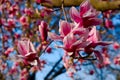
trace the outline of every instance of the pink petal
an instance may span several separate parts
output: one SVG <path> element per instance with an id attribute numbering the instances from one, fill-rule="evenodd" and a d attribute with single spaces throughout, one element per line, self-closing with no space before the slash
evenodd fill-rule
<path id="1" fill-rule="evenodd" d="M 94 48 L 99 45 L 102 46 L 106 46 L 112 44 L 114 42 L 107 42 L 99 41 L 95 43 L 91 43 L 90 45 L 87 46 L 91 48 L 91 47 Z"/>
<path id="2" fill-rule="evenodd" d="M 8 48 L 4 53 L 5 55 L 9 55 L 13 50 L 14 52 L 14 48 Z"/>
<path id="3" fill-rule="evenodd" d="M 102 22 L 102 20 L 97 18 L 84 18 L 83 20 L 84 24 L 83 22 L 85 28 L 90 27 L 88 26 L 93 26 L 100 25 Z"/>
<path id="4" fill-rule="evenodd" d="M 29 53 L 25 55 L 24 58 L 28 61 L 34 61 L 37 57 L 36 53 Z"/>
<path id="5" fill-rule="evenodd" d="M 90 11 L 88 10 L 92 8 L 92 7 L 89 1 L 89 0 L 84 1 L 86 2 L 81 3 L 80 8 L 80 15 L 82 16 L 88 11 Z"/>
<path id="6" fill-rule="evenodd" d="M 99 51 L 95 50 L 94 49 L 94 53 L 98 59 L 100 63 L 103 63 L 103 57 L 101 53 Z"/>
<path id="7" fill-rule="evenodd" d="M 66 36 L 69 32 L 70 34 L 71 28 L 71 24 L 66 21 L 64 21 L 60 20 L 59 25 L 60 29 L 59 27 L 59 31 L 61 35 L 62 36 Z"/>
<path id="8" fill-rule="evenodd" d="M 76 41 L 76 42 L 72 44 L 72 48 L 77 48 L 75 49 L 84 48 L 90 44 L 90 42 L 88 41 L 84 42 L 80 40 Z"/>
<path id="9" fill-rule="evenodd" d="M 99 41 L 96 43 L 97 45 L 106 46 L 112 44 L 114 42 L 107 42 L 103 41 Z"/>
<path id="10" fill-rule="evenodd" d="M 113 48 L 116 50 L 120 48 L 120 46 L 118 42 L 114 42 L 113 44 Z"/>
<path id="11" fill-rule="evenodd" d="M 66 48 L 71 48 L 72 45 L 76 40 L 73 34 L 72 33 L 64 37 L 63 41 L 65 49 Z"/>
<path id="12" fill-rule="evenodd" d="M 25 56 L 23 55 L 27 54 L 27 50 L 25 46 L 27 46 L 25 44 L 20 41 L 19 40 L 17 47 L 18 52 L 22 55 Z"/>
<path id="13" fill-rule="evenodd" d="M 36 51 L 32 43 L 33 42 L 29 42 L 31 41 L 27 38 L 23 38 L 20 42 L 19 40 L 18 43 L 17 48 L 19 53 L 23 56 L 27 55 L 29 53 L 36 53 Z"/>
<path id="14" fill-rule="evenodd" d="M 100 12 L 95 10 L 95 9 L 92 8 L 84 14 L 83 15 L 82 17 L 85 18 L 90 18 L 97 17 Z"/>
<path id="15" fill-rule="evenodd" d="M 74 28 L 72 31 L 72 32 L 75 36 L 77 34 L 81 36 L 83 34 L 87 33 L 89 31 L 87 29 L 83 28 Z"/>
<path id="16" fill-rule="evenodd" d="M 75 7 L 74 7 L 70 8 L 70 9 L 69 13 L 71 17 L 73 20 L 74 21 L 78 23 L 80 22 L 81 24 L 82 21 L 79 13 Z"/>
<path id="17" fill-rule="evenodd" d="M 72 32 L 76 37 L 77 39 L 81 38 L 82 40 L 86 40 L 88 37 L 89 30 L 85 28 L 74 28 L 72 31 Z"/>
<path id="18" fill-rule="evenodd" d="M 39 30 L 41 37 L 42 41 L 46 41 L 48 34 L 47 36 L 48 27 L 47 23 L 43 21 L 41 21 L 41 24 L 39 26 Z"/>
<path id="19" fill-rule="evenodd" d="M 63 40 L 61 39 L 63 38 L 58 35 L 54 33 L 48 32 L 48 37 L 53 40 Z"/>
<path id="20" fill-rule="evenodd" d="M 99 37 L 97 30 L 96 31 L 96 26 L 94 26 L 90 32 L 89 35 L 89 39 L 88 37 L 87 41 L 91 41 L 95 43 L 96 42 L 98 41 L 98 35 Z"/>
<path id="21" fill-rule="evenodd" d="M 113 28 L 114 27 L 112 21 L 108 19 L 106 19 L 105 22 L 105 27 L 109 28 Z"/>
<path id="22" fill-rule="evenodd" d="M 33 42 L 29 42 L 29 52 L 36 53 L 36 51 L 33 44 L 31 43 Z"/>

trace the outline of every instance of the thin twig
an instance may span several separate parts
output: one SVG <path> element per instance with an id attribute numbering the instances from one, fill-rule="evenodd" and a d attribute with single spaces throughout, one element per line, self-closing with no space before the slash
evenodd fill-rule
<path id="1" fill-rule="evenodd" d="M 62 0 L 62 6 L 61 6 L 64 16 L 65 20 L 68 21 L 67 18 L 66 13 L 64 7 L 64 0 Z"/>
<path id="2" fill-rule="evenodd" d="M 50 41 L 50 42 L 45 48 L 39 55 L 40 56 L 44 53 L 49 46 L 54 40 Z"/>

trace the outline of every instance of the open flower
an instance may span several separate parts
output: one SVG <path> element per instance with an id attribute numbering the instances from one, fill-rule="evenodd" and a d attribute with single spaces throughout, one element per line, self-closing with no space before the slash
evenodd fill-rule
<path id="1" fill-rule="evenodd" d="M 48 34 L 49 38 L 53 39 L 54 40 L 63 40 L 64 37 L 71 32 L 72 28 L 74 27 L 73 24 L 63 20 L 60 20 L 59 22 L 59 26 L 60 28 L 59 29 L 60 35 L 58 35 L 54 33 L 49 32 Z"/>
<path id="2" fill-rule="evenodd" d="M 101 20 L 97 18 L 97 17 L 99 13 L 98 11 L 97 11 L 93 8 L 88 0 L 87 0 L 80 5 L 80 9 L 79 13 L 75 7 L 72 7 L 70 10 L 70 15 L 73 21 L 80 24 L 80 27 L 85 27 L 86 28 L 92 26 L 99 25 L 101 22 Z"/>
<path id="3" fill-rule="evenodd" d="M 59 24 L 60 27 L 59 30 L 60 35 L 58 35 L 54 33 L 49 32 L 48 35 L 50 36 L 48 37 L 54 40 L 61 40 L 63 42 L 63 46 L 57 46 L 63 48 L 64 50 L 68 52 L 68 53 L 70 55 L 72 55 L 74 53 L 75 53 L 77 49 L 84 48 L 92 41 L 87 41 L 88 33 L 89 35 L 89 30 L 85 28 L 78 28 L 78 24 L 68 23 L 70 22 L 64 21 L 61 20 Z M 72 53 L 72 54 L 70 54 L 69 53 Z"/>
<path id="4" fill-rule="evenodd" d="M 37 52 L 36 51 L 32 43 L 33 42 L 29 42 L 31 41 L 27 38 L 23 38 L 22 40 L 18 41 L 17 47 L 18 53 L 19 51 L 20 57 L 22 57 L 25 61 L 26 62 L 31 63 L 35 60 L 38 60 Z"/>
<path id="5" fill-rule="evenodd" d="M 111 44 L 111 42 L 104 42 L 100 41 L 100 39 L 97 29 L 96 31 L 96 26 L 94 25 L 97 25 L 101 23 L 101 20 L 97 18 L 97 17 L 99 13 L 100 12 L 98 12 L 91 6 L 89 1 L 87 0 L 85 2 L 80 5 L 80 11 L 79 13 L 75 7 L 72 7 L 70 10 L 70 15 L 72 19 L 75 22 L 73 23 L 68 23 L 70 22 L 60 20 L 59 25 L 59 31 L 60 35 L 55 34 L 55 33 L 48 32 L 48 36 L 53 40 L 59 40 L 63 42 L 63 46 L 58 46 L 58 48 L 63 48 L 67 54 L 68 55 L 74 58 L 84 59 L 88 57 L 93 53 L 94 53 L 94 54 L 102 64 L 103 60 L 103 58 L 101 53 L 97 50 L 95 50 L 96 47 L 100 45 L 101 46 L 105 46 Z M 87 56 L 83 56 L 78 52 L 83 51 L 87 54 Z"/>

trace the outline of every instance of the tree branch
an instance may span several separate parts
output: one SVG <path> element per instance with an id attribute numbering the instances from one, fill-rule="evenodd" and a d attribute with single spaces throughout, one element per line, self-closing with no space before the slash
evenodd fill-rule
<path id="1" fill-rule="evenodd" d="M 90 0 L 90 1 L 94 8 L 96 8 L 96 9 L 101 11 L 112 10 L 120 9 L 120 1 L 119 0 L 111 1 L 104 1 L 94 0 Z M 64 0 L 64 7 L 77 6 L 78 6 L 85 0 Z M 42 3 L 42 5 L 50 8 L 56 8 L 61 7 L 62 3 L 62 0 L 51 0 L 52 4 L 44 3 Z"/>

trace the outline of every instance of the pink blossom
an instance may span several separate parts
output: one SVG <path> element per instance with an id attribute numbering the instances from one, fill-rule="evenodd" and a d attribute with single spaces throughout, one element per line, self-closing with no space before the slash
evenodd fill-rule
<path id="1" fill-rule="evenodd" d="M 14 48 L 8 48 L 4 53 L 7 57 L 13 50 L 14 52 Z"/>
<path id="2" fill-rule="evenodd" d="M 112 13 L 112 10 L 107 10 L 109 11 L 106 11 L 102 14 L 104 14 L 104 17 L 109 18 L 110 18 L 110 13 Z"/>
<path id="3" fill-rule="evenodd" d="M 120 48 L 120 47 L 119 43 L 115 42 L 113 45 L 113 48 L 116 50 Z"/>
<path id="4" fill-rule="evenodd" d="M 70 24 L 71 23 L 69 23 L 66 21 L 64 21 L 60 20 L 59 25 L 60 26 L 59 30 L 61 37 L 63 37 L 67 35 L 69 32 L 70 34 L 70 32 L 72 28 Z"/>
<path id="5" fill-rule="evenodd" d="M 66 21 L 60 20 L 59 23 L 59 28 L 60 26 L 59 31 L 60 35 L 58 35 L 54 33 L 49 32 L 48 35 L 51 39 L 56 40 L 62 40 L 66 35 L 70 33 L 73 27 L 72 23 L 70 23 Z"/>
<path id="6" fill-rule="evenodd" d="M 109 58 L 107 57 L 103 57 L 104 61 L 103 62 L 104 65 L 106 66 L 110 64 L 111 64 L 111 62 Z"/>
<path id="7" fill-rule="evenodd" d="M 23 38 L 22 40 L 18 41 L 17 47 L 18 53 L 19 51 L 20 57 L 22 57 L 25 61 L 29 62 L 27 63 L 34 61 L 35 59 L 36 61 L 38 57 L 37 56 L 36 50 L 35 49 L 32 43 L 33 42 L 29 42 L 31 41 L 27 38 Z"/>
<path id="8" fill-rule="evenodd" d="M 15 4 L 11 6 L 8 11 L 9 15 L 9 17 L 13 17 L 12 18 L 17 15 L 19 8 L 17 4 Z"/>
<path id="9" fill-rule="evenodd" d="M 114 60 L 114 64 L 119 65 L 120 65 L 120 55 L 118 55 L 114 58 L 113 62 Z"/>
<path id="10" fill-rule="evenodd" d="M 87 46 L 85 47 L 84 51 L 89 55 L 92 53 L 96 54 L 95 55 L 98 59 L 100 63 L 103 63 L 103 57 L 101 53 L 99 51 L 94 49 L 96 47 L 100 45 L 101 46 L 105 46 L 111 44 L 113 42 L 106 42 L 98 41 L 95 43 L 91 43 Z"/>
<path id="11" fill-rule="evenodd" d="M 25 14 L 26 14 L 31 17 L 33 14 L 34 13 L 32 9 L 30 8 L 25 8 L 24 10 Z"/>
<path id="12" fill-rule="evenodd" d="M 48 34 L 51 39 L 56 40 L 61 40 L 63 42 L 63 46 L 59 46 L 59 47 L 64 49 L 64 50 L 68 52 L 69 55 L 71 55 L 81 50 L 84 50 L 87 54 L 91 54 L 92 52 L 96 53 L 96 57 L 97 56 L 101 59 L 102 59 L 101 55 L 98 51 L 94 51 L 94 48 L 99 45 L 100 45 L 104 46 L 110 44 L 105 42 L 100 42 L 99 39 L 98 31 L 97 31 L 95 26 L 90 29 L 90 30 L 86 28 L 78 27 L 78 24 L 73 24 L 69 23 L 66 21 L 60 21 L 60 25 L 59 23 L 60 28 L 59 29 L 60 35 L 58 35 L 54 33 L 49 32 Z"/>
<path id="13" fill-rule="evenodd" d="M 41 22 L 40 26 L 39 24 L 39 29 L 40 35 L 42 42 L 46 41 L 47 40 L 48 32 L 48 26 L 46 22 L 42 21 Z"/>
<path id="14" fill-rule="evenodd" d="M 15 26 L 15 22 L 17 22 L 13 19 L 8 19 L 7 22 L 8 22 L 8 26 L 13 27 Z"/>
<path id="15" fill-rule="evenodd" d="M 42 9 L 40 13 L 40 16 L 43 18 L 49 15 L 53 12 L 53 9 L 47 8 L 46 7 Z"/>
<path id="16" fill-rule="evenodd" d="M 5 28 L 9 31 L 11 31 L 15 26 L 15 21 L 16 23 L 15 19 L 10 19 L 10 18 L 6 20 L 8 21 L 3 23 L 3 24 Z"/>
<path id="17" fill-rule="evenodd" d="M 109 28 L 113 28 L 114 27 L 112 21 L 108 19 L 106 19 L 105 22 L 105 27 Z"/>
<path id="18" fill-rule="evenodd" d="M 27 27 L 28 27 L 29 23 L 28 22 L 28 18 L 27 17 L 23 15 L 24 16 L 21 16 L 19 20 L 22 25 L 22 26 Z"/>
<path id="19" fill-rule="evenodd" d="M 63 41 L 63 46 L 60 47 L 62 48 L 66 51 L 70 53 L 72 52 L 72 53 L 76 52 L 77 49 L 84 48 L 92 41 L 87 41 L 88 36 L 89 32 L 89 30 L 84 28 L 78 28 L 78 24 L 73 24 L 66 21 L 62 21 L 62 19 L 59 24 L 60 28 L 59 29 L 60 35 L 58 35 L 54 33 L 49 32 L 48 34 L 51 39 L 55 40 L 59 40 Z"/>
<path id="20" fill-rule="evenodd" d="M 9 74 L 13 74 L 17 72 L 17 68 L 16 67 L 12 67 L 9 72 L 11 73 Z"/>
<path id="21" fill-rule="evenodd" d="M 3 25 L 5 23 L 5 19 L 1 18 L 0 21 L 0 25 Z"/>
<path id="22" fill-rule="evenodd" d="M 73 21 L 75 21 L 75 22 L 80 24 L 80 26 L 82 26 L 86 28 L 92 26 L 99 25 L 101 22 L 101 20 L 97 18 L 97 17 L 99 13 L 100 12 L 98 12 L 93 8 L 88 0 L 87 0 L 80 5 L 80 9 L 79 13 L 75 7 L 72 7 L 70 10 L 70 15 Z"/>
<path id="23" fill-rule="evenodd" d="M 8 35 L 4 35 L 3 37 L 3 41 L 9 41 L 7 40 L 11 37 Z"/>
<path id="24" fill-rule="evenodd" d="M 90 44 L 90 42 L 88 41 L 84 41 L 84 38 L 82 41 L 82 38 L 80 39 L 77 37 L 72 34 L 74 33 L 72 33 L 68 34 L 68 35 L 64 37 L 63 42 L 64 46 L 62 47 L 68 52 L 73 52 L 74 53 L 77 49 L 84 48 Z"/>
<path id="25" fill-rule="evenodd" d="M 51 47 L 48 47 L 46 50 L 47 53 L 51 53 L 52 49 Z"/>

